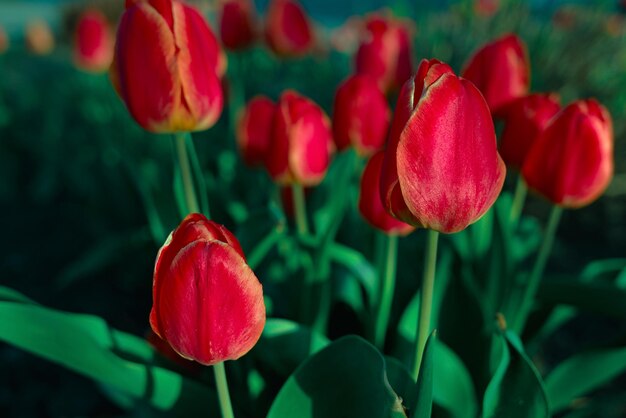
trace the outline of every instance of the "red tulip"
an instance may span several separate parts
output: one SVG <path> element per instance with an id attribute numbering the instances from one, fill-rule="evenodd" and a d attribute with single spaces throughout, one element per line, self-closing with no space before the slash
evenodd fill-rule
<path id="1" fill-rule="evenodd" d="M 505 175 L 505 165 L 498 154 L 493 123 L 487 104 L 477 88 L 470 82 L 456 76 L 449 66 L 436 60 L 423 60 L 416 75 L 403 86 L 397 103 L 382 171 L 380 192 L 383 203 L 388 212 L 397 218 L 412 225 L 447 233 L 460 231 L 480 218 L 495 201 L 502 188 Z"/>
<path id="2" fill-rule="evenodd" d="M 298 2 L 294 0 L 272 0 L 269 6 L 267 14 L 265 32 L 267 42 L 269 46 L 277 55 L 286 56 L 300 56 L 309 52 L 314 44 L 314 33 L 308 18 L 304 11 Z"/>
<path id="3" fill-rule="evenodd" d="M 283 185 L 298 183 L 304 186 L 313 186 L 319 184 L 325 176 L 334 147 L 332 142 L 331 127 L 328 117 L 318 105 L 293 91 L 287 91 L 282 94 L 274 117 L 272 139 L 266 162 L 267 169 L 274 180 Z"/>
<path id="4" fill-rule="evenodd" d="M 384 92 L 401 87 L 405 81 L 411 77 L 412 71 L 412 63 L 411 40 L 409 32 L 399 21 L 373 14 L 366 22 L 361 44 L 355 58 L 356 62 L 355 69 L 357 74 L 364 74 L 373 77 Z"/>
<path id="5" fill-rule="evenodd" d="M 334 139 L 338 149 L 343 150 L 352 144 L 359 155 L 368 156 L 372 154 L 383 147 L 387 136 L 390 119 L 390 110 L 386 98 L 377 85 L 375 80 L 370 77 L 362 75 L 355 75 L 348 79 L 338 88 L 334 103 L 333 126 Z"/>
<path id="6" fill-rule="evenodd" d="M 393 234 L 403 236 L 408 234 L 414 230 L 414 227 L 396 219 L 387 213 L 381 201 L 380 192 L 380 183 L 381 173 L 384 157 L 384 152 L 380 151 L 370 158 L 366 166 L 362 175 L 360 193 L 358 205 L 360 212 L 366 221 L 376 228 L 387 234 Z"/>
<path id="7" fill-rule="evenodd" d="M 236 238 L 224 227 L 208 220 L 201 214 L 189 214 L 170 236 L 158 253 L 154 271 L 153 292 L 153 305 L 149 321 L 154 332 L 169 343 L 172 348 L 183 357 L 207 365 L 211 365 L 227 360 L 234 360 L 246 354 L 258 341 L 265 323 L 265 309 L 261 284 L 247 264 L 241 248 Z"/>
<path id="8" fill-rule="evenodd" d="M 5 30 L 0 25 L 0 54 L 4 53 L 9 47 L 9 39 L 7 34 Z"/>
<path id="9" fill-rule="evenodd" d="M 255 16 L 254 4 L 249 0 L 223 0 L 220 18 L 220 31 L 222 42 L 227 49 L 238 50 L 243 49 L 249 46 L 254 42 L 255 37 L 254 24 Z"/>
<path id="10" fill-rule="evenodd" d="M 221 113 L 223 105 L 223 94 L 219 79 L 225 69 L 225 59 L 215 37 L 201 14 L 195 9 L 177 0 L 126 0 L 126 10 L 119 25 L 115 50 L 115 61 L 112 67 L 112 79 L 132 115 L 141 126 L 150 131 L 163 133 L 204 130 L 214 125 Z"/>
<path id="11" fill-rule="evenodd" d="M 530 66 L 526 47 L 522 40 L 515 35 L 509 34 L 485 45 L 472 56 L 462 72 L 463 77 L 473 82 L 483 94 L 493 114 L 497 116 L 501 107 L 516 98 L 526 95 L 529 89 L 530 79 Z"/>
<path id="12" fill-rule="evenodd" d="M 113 57 L 113 49 L 114 43 L 109 29 L 109 25 L 105 16 L 98 10 L 94 9 L 85 11 L 80 17 L 75 33 L 74 60 L 77 66 L 83 70 L 95 72 L 102 72 L 108 70 L 111 64 Z"/>
<path id="13" fill-rule="evenodd" d="M 273 120 L 277 105 L 271 100 L 264 96 L 258 96 L 250 100 L 242 116 L 240 117 L 237 130 L 237 135 L 238 145 L 245 162 L 250 166 L 260 165 L 264 163 L 271 144 Z"/>
<path id="14" fill-rule="evenodd" d="M 505 123 L 500 142 L 500 154 L 508 167 L 521 168 L 530 148 L 545 128 L 550 120 L 560 109 L 558 96 L 554 94 L 532 94 L 515 100 L 503 108 Z"/>
<path id="15" fill-rule="evenodd" d="M 594 100 L 582 100 L 570 104 L 555 116 L 532 147 L 522 167 L 522 174 L 529 187 L 545 197 L 555 204 L 569 208 L 575 208 L 587 205 L 599 197 L 610 183 L 613 173 L 613 134 L 611 117 L 606 108 Z"/>

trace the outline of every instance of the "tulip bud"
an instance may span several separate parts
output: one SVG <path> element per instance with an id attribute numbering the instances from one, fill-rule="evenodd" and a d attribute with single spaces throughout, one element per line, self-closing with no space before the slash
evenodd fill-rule
<path id="1" fill-rule="evenodd" d="M 236 50 L 244 49 L 249 46 L 254 42 L 255 35 L 254 26 L 254 17 L 255 13 L 253 3 L 249 0 L 223 0 L 220 18 L 220 33 L 222 42 L 227 49 Z"/>
<path id="2" fill-rule="evenodd" d="M 560 110 L 559 99 L 556 94 L 532 94 L 515 100 L 503 108 L 505 123 L 500 142 L 500 153 L 507 166 L 520 169 L 532 145 L 543 131 L 553 116 Z"/>
<path id="3" fill-rule="evenodd" d="M 381 173 L 384 157 L 384 152 L 380 151 L 370 158 L 362 174 L 359 200 L 358 204 L 359 210 L 366 221 L 376 228 L 387 234 L 393 234 L 403 236 L 412 232 L 415 228 L 389 215 L 382 204 L 380 194 L 380 183 Z"/>
<path id="4" fill-rule="evenodd" d="M 515 35 L 509 34 L 485 45 L 472 56 L 462 72 L 462 76 L 475 84 L 484 96 L 493 114 L 497 116 L 501 107 L 516 98 L 526 95 L 529 89 L 530 79 L 530 66 L 526 47 L 522 40 Z"/>
<path id="5" fill-rule="evenodd" d="M 35 20 L 30 22 L 29 22 L 26 28 L 25 39 L 28 50 L 32 53 L 38 55 L 45 55 L 51 52 L 55 45 L 55 41 L 54 36 L 50 28 L 46 22 L 42 20 Z"/>
<path id="6" fill-rule="evenodd" d="M 577 208 L 590 204 L 602 194 L 610 182 L 613 174 L 613 133 L 611 117 L 606 108 L 592 99 L 578 101 L 569 105 L 556 115 L 530 149 L 522 168 L 522 174 L 529 188 L 539 193 L 555 204 L 568 208 Z"/>
<path id="7" fill-rule="evenodd" d="M 170 236 L 158 253 L 154 271 L 153 292 L 153 305 L 149 321 L 154 332 L 167 342 L 182 357 L 207 365 L 211 365 L 227 360 L 234 360 L 246 354 L 256 343 L 260 337 L 266 319 L 262 287 L 252 270 L 248 266 L 238 241 L 226 228 L 211 221 L 199 214 L 189 214 Z"/>
<path id="8" fill-rule="evenodd" d="M 264 96 L 257 96 L 250 101 L 239 120 L 237 128 L 237 139 L 239 149 L 247 165 L 251 166 L 260 165 L 264 163 L 269 150 L 271 141 L 274 116 L 277 105 L 271 100 Z"/>
<path id="9" fill-rule="evenodd" d="M 446 233 L 458 232 L 477 220 L 492 206 L 501 190 L 505 175 L 505 165 L 498 154 L 493 122 L 486 102 L 476 87 L 470 82 L 456 76 L 449 66 L 436 60 L 423 60 L 416 75 L 403 86 L 397 103 L 381 175 L 381 197 L 386 210 L 395 217 L 414 226 L 427 228 Z"/>
<path id="10" fill-rule="evenodd" d="M 368 156 L 372 154 L 383 147 L 387 136 L 390 119 L 390 110 L 386 98 L 377 85 L 375 80 L 368 76 L 356 75 L 348 79 L 338 88 L 334 103 L 333 124 L 333 136 L 338 149 L 343 150 L 352 144 L 359 155 Z"/>
<path id="11" fill-rule="evenodd" d="M 74 44 L 74 60 L 77 66 L 85 71 L 98 72 L 102 72 L 108 70 L 111 64 L 113 57 L 113 40 L 106 17 L 99 11 L 95 9 L 86 11 L 80 16 L 78 24 L 76 28 Z"/>
<path id="12" fill-rule="evenodd" d="M 373 15 L 366 21 L 361 43 L 356 55 L 355 72 L 359 74 L 369 75 L 376 80 L 380 88 L 385 92 L 399 88 L 411 77 L 412 69 L 412 49 L 409 31 L 399 21 L 377 15 Z"/>
<path id="13" fill-rule="evenodd" d="M 273 132 L 270 149 L 267 155 L 266 166 L 273 179 L 279 184 L 286 185 L 295 183 L 305 186 L 315 186 L 322 181 L 326 173 L 334 148 L 329 119 L 320 107 L 310 100 L 292 91 L 286 91 L 281 95 L 273 123 Z"/>
<path id="14" fill-rule="evenodd" d="M 195 9 L 177 0 L 127 0 L 127 6 L 119 25 L 115 50 L 115 61 L 111 68 L 112 80 L 134 119 L 146 130 L 159 133 L 202 130 L 213 126 L 221 114 L 223 103 L 223 94 L 219 79 L 225 69 L 225 59 L 215 37 L 201 14 Z"/>
<path id="15" fill-rule="evenodd" d="M 4 53 L 9 47 L 9 39 L 7 34 L 3 27 L 0 26 L 0 54 Z"/>
<path id="16" fill-rule="evenodd" d="M 305 54 L 310 51 L 314 44 L 314 33 L 308 18 L 299 3 L 294 0 L 272 0 L 269 6 L 266 19 L 265 36 L 269 46 L 277 55 L 284 56 L 300 56 Z"/>

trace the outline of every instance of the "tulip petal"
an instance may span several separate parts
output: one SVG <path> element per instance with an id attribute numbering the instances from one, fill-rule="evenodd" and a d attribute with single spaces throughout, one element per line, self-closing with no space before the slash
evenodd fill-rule
<path id="1" fill-rule="evenodd" d="M 313 186 L 319 184 L 325 175 L 330 161 L 331 148 L 332 140 L 330 123 L 322 111 L 316 108 L 312 108 L 299 117 L 296 123 L 292 125 L 289 135 L 291 139 L 290 143 L 289 160 L 289 168 L 296 182 L 305 186 Z"/>
<path id="2" fill-rule="evenodd" d="M 178 72 L 182 86 L 182 111 L 178 112 L 175 124 L 175 130 L 202 130 L 213 126 L 221 114 L 223 106 L 223 95 L 221 85 L 216 73 L 220 50 L 216 40 L 202 16 L 193 8 L 175 1 L 174 6 L 175 30 L 175 40 L 178 51 L 177 56 Z"/>
<path id="3" fill-rule="evenodd" d="M 154 311 L 161 324 L 160 330 L 154 330 L 163 338 L 168 341 L 174 350 L 184 357 L 195 360 L 202 364 L 211 365 L 222 361 L 237 359 L 249 351 L 254 345 L 260 336 L 265 323 L 265 312 L 261 284 L 240 255 L 226 244 L 216 241 L 196 241 L 181 250 L 160 279 L 162 289 L 160 298 L 154 301 Z"/>
<path id="4" fill-rule="evenodd" d="M 401 191 L 408 208 L 421 226 L 446 233 L 458 232 L 481 217 L 495 201 L 502 188 L 505 172 L 504 164 L 497 153 L 495 136 L 491 115 L 483 97 L 473 84 L 449 73 L 443 75 L 435 82 L 424 90 L 417 106 L 400 137 L 397 150 L 397 166 Z"/>
<path id="5" fill-rule="evenodd" d="M 381 171 L 385 152 L 381 151 L 370 158 L 362 174 L 360 192 L 358 206 L 361 214 L 371 225 L 388 234 L 395 234 L 403 236 L 413 231 L 414 227 L 396 219 L 387 213 L 381 201 L 379 191 Z"/>
<path id="6" fill-rule="evenodd" d="M 251 166 L 261 164 L 265 161 L 271 145 L 273 121 L 277 106 L 273 101 L 264 96 L 257 96 L 249 102 L 237 125 L 237 137 L 238 145 L 246 163 Z"/>
<path id="7" fill-rule="evenodd" d="M 116 48 L 116 61 L 118 81 L 122 96 L 130 112 L 140 125 L 149 130 L 158 131 L 158 126 L 168 122 L 177 103 L 180 103 L 181 90 L 176 68 L 174 37 L 167 23 L 157 11 L 145 2 L 138 2 L 123 14 L 119 27 Z"/>

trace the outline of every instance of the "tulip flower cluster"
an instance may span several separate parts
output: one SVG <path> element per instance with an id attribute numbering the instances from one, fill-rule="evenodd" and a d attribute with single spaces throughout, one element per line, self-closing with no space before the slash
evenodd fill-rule
<path id="1" fill-rule="evenodd" d="M 243 51 L 263 35 L 271 51 L 279 57 L 302 57 L 319 41 L 303 8 L 296 0 L 270 0 L 262 32 L 257 25 L 257 13 L 252 0 L 219 0 L 219 41 L 200 11 L 181 0 L 127 0 L 114 42 L 105 15 L 93 9 L 81 14 L 75 31 L 74 60 L 79 69 L 96 72 L 109 68 L 111 80 L 131 115 L 142 128 L 155 133 L 173 133 L 179 157 L 175 180 L 176 201 L 183 219 L 159 249 L 152 276 L 151 344 L 167 358 L 190 366 L 183 358 L 214 367 L 219 404 L 224 417 L 233 417 L 223 362 L 242 358 L 259 342 L 267 321 L 263 287 L 253 268 L 268 285 L 275 278 L 278 288 L 292 276 L 302 299 L 296 318 L 306 326 L 293 333 L 313 341 L 330 328 L 335 287 L 350 287 L 348 298 L 358 299 L 356 311 L 364 332 L 380 352 L 385 351 L 392 309 L 400 236 L 425 234 L 425 255 L 418 304 L 410 304 L 409 314 L 419 305 L 412 371 L 419 388 L 433 384 L 419 373 L 422 363 L 433 359 L 425 354 L 436 321 L 447 313 L 441 307 L 432 317 L 438 239 L 448 239 L 449 271 L 461 271 L 463 287 L 470 283 L 475 296 L 491 298 L 488 303 L 473 308 L 483 320 L 472 333 L 493 329 L 492 316 L 509 308 L 513 333 L 500 332 L 493 337 L 506 342 L 501 367 L 509 367 L 515 354 L 525 359 L 514 364 L 533 369 L 517 341 L 532 310 L 562 208 L 578 208 L 594 202 L 607 188 L 613 176 L 613 122 L 607 109 L 595 99 L 577 100 L 562 107 L 557 93 L 531 93 L 529 53 L 522 39 L 511 33 L 487 43 L 471 55 L 460 72 L 438 59 L 423 59 L 413 72 L 412 31 L 399 19 L 377 12 L 360 21 L 359 44 L 353 51 L 354 71 L 336 87 L 331 120 L 319 104 L 290 88 L 285 88 L 276 101 L 264 95 L 253 96 L 241 110 L 235 93 L 228 106 L 230 126 L 245 165 L 263 167 L 281 190 L 284 213 L 295 215 L 296 223 L 287 222 L 260 239 L 242 240 L 250 260 L 232 231 L 209 219 L 208 187 L 201 181 L 207 167 L 187 156 L 194 144 L 188 132 L 207 129 L 216 124 L 224 108 L 223 80 L 227 67 L 225 49 Z M 520 214 L 527 187 L 554 204 L 531 274 L 513 272 L 525 261 L 501 242 L 505 239 L 518 240 L 518 216 L 501 217 L 501 206 L 456 241 L 438 234 L 460 234 L 487 214 L 503 191 L 507 170 L 517 176 L 520 193 L 500 201 L 511 214 Z M 354 202 L 365 221 L 376 230 L 358 231 L 376 240 L 376 249 L 348 248 L 342 241 L 343 219 L 353 207 Z M 309 229 L 304 194 L 322 182 L 330 171 L 330 180 L 313 195 L 322 216 L 311 216 L 315 226 Z M 281 392 L 302 375 L 315 348 L 313 342 L 303 350 L 302 364 L 286 382 Z M 499 1 L 474 1 L 474 12 L 486 18 L 499 10 Z M 43 51 L 47 46 L 46 31 L 40 27 L 28 36 L 33 49 Z M 267 287 L 274 314 L 290 316 L 289 304 L 274 299 L 274 288 Z M 395 383 L 380 369 L 375 375 L 383 381 L 386 400 Z M 246 209 L 243 216 L 226 216 L 242 230 L 247 226 Z M 495 357 L 494 338 L 482 349 L 485 358 Z M 264 271 L 264 257 L 277 254 L 280 258 Z M 388 410 L 406 411 L 399 395 Z M 231 204 L 228 187 L 222 187 L 219 198 Z M 333 276 L 336 263 L 350 274 Z M 493 120 L 503 124 L 499 142 Z M 464 359 L 449 363 L 464 372 Z M 502 384 L 494 379 L 485 386 L 491 397 L 491 387 Z M 342 167 L 333 155 L 353 148 L 337 158 L 348 162 Z M 265 360 L 253 350 L 250 363 Z M 213 213 L 217 219 L 227 211 L 222 207 Z M 360 173 L 358 203 L 355 180 Z M 445 304 L 446 285 L 438 304 Z M 327 362 L 337 368 L 349 362 Z M 456 348 L 444 349 L 451 359 Z M 239 380 L 257 378 L 242 373 Z M 526 374 L 540 380 L 539 372 Z M 470 248 L 480 242 L 480 252 Z M 396 107 L 388 105 L 393 95 Z"/>
<path id="2" fill-rule="evenodd" d="M 240 120 L 238 135 L 238 143 L 243 156 L 248 164 L 263 164 L 273 179 L 278 183 L 283 185 L 296 184 L 313 187 L 322 181 L 330 163 L 331 156 L 334 151 L 330 121 L 321 108 L 309 99 L 289 89 L 282 94 L 277 104 L 265 97 L 257 97 L 250 102 Z"/>

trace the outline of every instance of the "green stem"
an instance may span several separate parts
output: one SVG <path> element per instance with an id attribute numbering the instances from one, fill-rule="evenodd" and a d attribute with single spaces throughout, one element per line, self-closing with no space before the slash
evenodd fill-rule
<path id="1" fill-rule="evenodd" d="M 551 212 L 546 228 L 540 249 L 532 271 L 523 294 L 520 307 L 517 313 L 514 325 L 514 331 L 521 335 L 528 317 L 532 308 L 533 302 L 546 266 L 553 244 L 555 235 L 563 209 L 561 207 L 554 205 Z"/>
<path id="2" fill-rule="evenodd" d="M 228 386 L 224 364 L 224 362 L 221 362 L 214 365 L 213 368 L 216 381 L 216 385 L 217 389 L 219 402 L 222 415 L 223 418 L 234 418 L 234 415 L 230 398 Z"/>
<path id="3" fill-rule="evenodd" d="M 304 191 L 302 185 L 298 184 L 292 184 L 292 191 L 294 207 L 296 222 L 297 229 L 300 236 L 308 235 L 309 230 L 306 212 L 306 205 Z"/>
<path id="4" fill-rule="evenodd" d="M 184 132 L 180 133 L 177 133 L 175 137 L 176 149 L 179 162 L 185 195 L 186 202 L 189 213 L 198 213 L 199 209 L 197 197 L 195 192 L 191 167 L 186 145 L 187 138 L 191 134 Z"/>
<path id="5" fill-rule="evenodd" d="M 382 286 L 379 307 L 376 318 L 375 331 L 375 344 L 381 351 L 384 347 L 386 333 L 388 325 L 391 309 L 394 293 L 396 277 L 398 235 L 390 235 L 386 237 L 386 260 L 384 276 L 381 285 Z"/>
<path id="6" fill-rule="evenodd" d="M 436 265 L 438 239 L 439 233 L 433 230 L 428 230 L 427 244 L 425 252 L 425 260 L 422 284 L 420 306 L 420 311 L 418 323 L 414 362 L 412 366 L 412 375 L 414 379 L 417 379 L 426 342 L 430 333 L 432 304 Z"/>
<path id="7" fill-rule="evenodd" d="M 511 223 L 515 225 L 517 224 L 522 212 L 525 203 L 527 192 L 527 187 L 520 173 L 518 176 L 512 204 L 509 218 Z"/>

